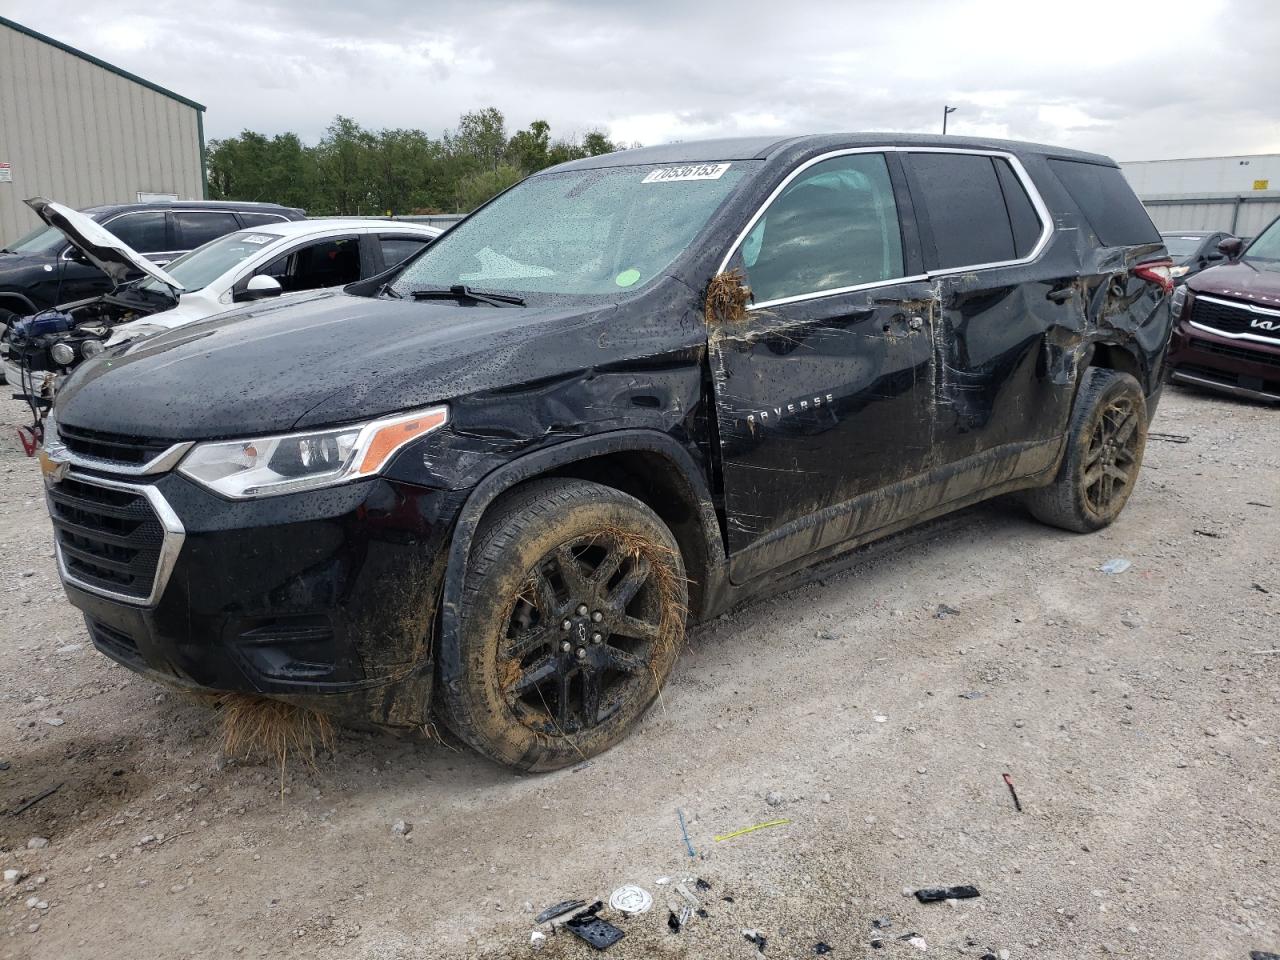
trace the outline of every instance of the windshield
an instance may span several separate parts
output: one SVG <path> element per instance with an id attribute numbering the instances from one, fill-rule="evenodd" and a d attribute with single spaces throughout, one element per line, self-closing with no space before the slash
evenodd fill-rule
<path id="1" fill-rule="evenodd" d="M 684 250 L 739 181 L 759 166 L 758 160 L 700 164 L 627 166 L 532 176 L 447 232 L 409 265 L 393 284 L 393 291 L 405 297 L 417 290 L 446 288 L 461 284 L 485 292 L 594 296 L 636 291 L 663 273 Z"/>
<path id="2" fill-rule="evenodd" d="M 1170 235 L 1163 235 L 1162 238 L 1171 257 L 1177 259 L 1189 257 L 1196 253 L 1205 238 L 1192 236 Z"/>
<path id="3" fill-rule="evenodd" d="M 67 238 L 57 229 L 50 226 L 41 226 L 15 242 L 5 245 L 3 249 L 11 253 L 31 255 L 42 255 L 53 256 L 67 245 Z"/>
<path id="4" fill-rule="evenodd" d="M 260 252 L 282 238 L 271 234 L 246 231 L 227 235 L 206 244 L 172 261 L 165 270 L 181 284 L 187 293 L 202 289 L 232 268 Z M 138 284 L 143 289 L 162 289 L 163 285 L 152 277 Z"/>
<path id="5" fill-rule="evenodd" d="M 1249 245 L 1243 255 L 1245 259 L 1273 262 L 1280 261 L 1280 218 L 1274 221 L 1257 237 Z"/>

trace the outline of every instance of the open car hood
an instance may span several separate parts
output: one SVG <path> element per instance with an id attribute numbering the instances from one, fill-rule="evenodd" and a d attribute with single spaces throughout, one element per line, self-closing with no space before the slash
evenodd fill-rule
<path id="1" fill-rule="evenodd" d="M 126 245 L 102 226 L 82 213 L 53 201 L 38 197 L 24 201 L 48 224 L 57 229 L 92 263 L 106 274 L 117 286 L 125 282 L 132 271 L 140 271 L 172 289 L 176 295 L 185 289 L 176 279 Z"/>

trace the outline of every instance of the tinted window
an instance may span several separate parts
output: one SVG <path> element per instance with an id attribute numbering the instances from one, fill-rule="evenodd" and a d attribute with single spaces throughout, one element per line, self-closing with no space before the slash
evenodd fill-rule
<path id="1" fill-rule="evenodd" d="M 885 159 L 882 154 L 855 154 L 828 159 L 801 172 L 772 203 L 741 244 L 741 253 L 749 285 L 757 303 L 891 279 L 903 275 L 901 236 L 894 195 Z"/>
<path id="2" fill-rule="evenodd" d="M 241 220 L 245 227 L 284 222 L 289 219 L 279 214 L 251 211 L 238 211 Z"/>
<path id="3" fill-rule="evenodd" d="M 1058 177 L 1079 207 L 1090 227 L 1103 245 L 1110 246 L 1158 242 L 1160 237 L 1148 214 L 1125 180 L 1119 168 L 1084 162 L 1050 159 L 1048 165 Z"/>
<path id="4" fill-rule="evenodd" d="M 178 211 L 173 214 L 177 235 L 178 249 L 194 249 L 212 240 L 240 229 L 234 214 L 227 212 L 189 212 Z"/>
<path id="5" fill-rule="evenodd" d="M 991 156 L 933 153 L 909 154 L 908 161 L 914 177 L 913 192 L 920 192 L 932 232 L 936 256 L 930 266 L 935 270 L 1000 262 L 1016 259 L 1014 237 L 1002 189 Z"/>
<path id="6" fill-rule="evenodd" d="M 1028 256 L 1034 248 L 1043 230 L 1043 226 L 1022 183 L 1018 178 L 1008 160 L 1001 158 L 992 158 L 1004 196 L 1006 209 L 1013 232 L 1016 257 L 1020 258 Z"/>
<path id="7" fill-rule="evenodd" d="M 1255 239 L 1248 245 L 1245 255 L 1246 259 L 1273 261 L 1280 260 L 1280 218 L 1274 221 Z"/>
<path id="8" fill-rule="evenodd" d="M 428 239 L 419 237 L 403 237 L 381 236 L 379 241 L 384 263 L 388 268 L 399 264 L 418 252 L 430 242 Z"/>
<path id="9" fill-rule="evenodd" d="M 105 228 L 133 250 L 142 253 L 167 251 L 171 248 L 167 237 L 166 214 L 162 211 L 146 211 L 122 215 L 104 224 Z"/>
<path id="10" fill-rule="evenodd" d="M 342 237 L 318 241 L 296 249 L 273 262 L 257 272 L 277 277 L 286 292 L 315 289 L 351 283 L 360 278 L 359 242 L 357 237 Z"/>

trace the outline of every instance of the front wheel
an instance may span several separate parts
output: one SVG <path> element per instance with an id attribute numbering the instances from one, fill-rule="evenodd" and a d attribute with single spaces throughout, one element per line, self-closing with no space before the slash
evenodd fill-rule
<path id="1" fill-rule="evenodd" d="M 1087 367 L 1073 409 L 1063 459 L 1056 478 L 1049 486 L 1025 492 L 1025 501 L 1032 514 L 1042 522 L 1076 532 L 1093 532 L 1110 524 L 1119 516 L 1138 478 L 1145 447 L 1147 420 L 1145 399 L 1138 381 L 1132 375 L 1108 369 Z"/>
<path id="2" fill-rule="evenodd" d="M 457 682 L 441 685 L 436 704 L 448 728 L 490 759 L 526 770 L 548 771 L 583 761 L 621 741 L 657 695 L 676 659 L 685 631 L 687 587 L 679 549 L 668 528 L 644 503 L 615 489 L 580 480 L 535 481 L 497 505 L 486 518 L 473 546 L 461 606 L 460 640 L 464 674 Z"/>

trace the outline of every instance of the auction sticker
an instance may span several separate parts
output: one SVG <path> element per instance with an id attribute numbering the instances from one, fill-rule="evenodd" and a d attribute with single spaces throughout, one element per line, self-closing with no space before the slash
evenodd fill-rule
<path id="1" fill-rule="evenodd" d="M 732 165 L 728 162 L 720 163 L 692 164 L 654 169 L 647 174 L 641 182 L 645 184 L 652 183 L 719 179 Z"/>

